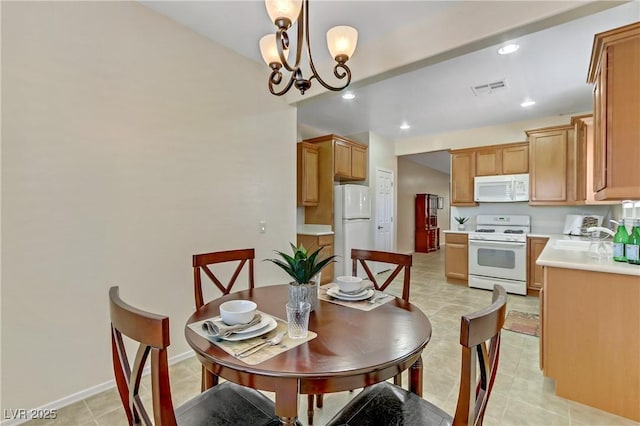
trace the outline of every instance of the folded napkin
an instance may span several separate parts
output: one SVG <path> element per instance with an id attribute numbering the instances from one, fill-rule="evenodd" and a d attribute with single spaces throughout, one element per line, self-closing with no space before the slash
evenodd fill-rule
<path id="1" fill-rule="evenodd" d="M 220 318 L 203 322 L 202 326 L 204 330 L 205 330 L 214 337 L 222 338 L 223 337 L 228 337 L 235 333 L 240 332 L 261 322 L 261 314 L 256 313 L 252 320 L 246 324 L 228 325 L 223 322 Z"/>

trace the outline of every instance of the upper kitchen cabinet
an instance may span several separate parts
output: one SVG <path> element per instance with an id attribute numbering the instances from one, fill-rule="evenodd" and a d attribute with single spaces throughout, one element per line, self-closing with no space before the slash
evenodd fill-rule
<path id="1" fill-rule="evenodd" d="M 593 171 L 595 198 L 601 200 L 640 199 L 640 118 L 640 22 L 632 24 L 595 35 L 588 75 L 588 82 L 594 84 L 594 156 Z"/>
<path id="2" fill-rule="evenodd" d="M 573 141 L 573 126 L 567 125 L 526 131 L 529 141 L 530 204 L 559 205 L 573 204 L 574 200 L 570 200 L 568 188 L 572 183 L 573 177 L 569 170 L 569 146 Z"/>
<path id="3" fill-rule="evenodd" d="M 476 150 L 475 159 L 476 165 L 475 176 L 485 176 L 509 174 L 517 174 L 528 173 L 529 169 L 528 146 L 528 142 L 521 143 L 484 147 Z"/>
<path id="4" fill-rule="evenodd" d="M 450 204 L 453 206 L 475 206 L 478 204 L 474 202 L 474 183 L 476 160 L 476 154 L 475 150 L 451 150 L 451 200 Z"/>
<path id="5" fill-rule="evenodd" d="M 367 175 L 367 146 L 335 135 L 328 135 L 320 137 L 306 140 L 304 142 L 316 145 L 321 149 L 331 153 L 329 158 L 332 163 L 331 172 L 332 180 L 345 181 L 361 181 L 366 179 Z"/>
<path id="6" fill-rule="evenodd" d="M 367 146 L 335 135 L 329 135 L 305 140 L 301 143 L 317 149 L 318 155 L 318 203 L 305 205 L 305 223 L 312 224 L 322 224 L 334 226 L 334 181 L 361 181 L 367 179 Z"/>
<path id="7" fill-rule="evenodd" d="M 312 144 L 302 142 L 297 144 L 297 204 L 300 206 L 316 206 L 319 202 L 319 189 L 318 176 L 319 154 L 318 147 Z"/>

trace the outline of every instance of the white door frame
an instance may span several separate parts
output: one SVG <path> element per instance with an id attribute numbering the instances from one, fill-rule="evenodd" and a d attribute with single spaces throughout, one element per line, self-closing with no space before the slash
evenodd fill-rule
<path id="1" fill-rule="evenodd" d="M 395 251 L 395 226 L 396 228 L 395 209 L 396 190 L 395 181 L 395 174 L 393 170 L 379 167 L 376 167 L 375 174 L 373 195 L 374 197 L 372 221 L 373 241 L 373 246 L 374 250 L 387 251 Z M 379 197 L 379 180 L 381 173 L 388 174 L 391 181 L 391 197 L 383 199 L 382 197 Z M 390 268 L 383 263 L 377 263 L 373 265 L 375 274 L 385 270 Z M 386 227 L 385 231 L 389 232 L 388 238 L 382 239 L 379 237 L 382 235 L 379 231 L 380 227 Z M 380 219 L 386 219 L 378 212 L 386 212 L 390 214 L 389 222 L 382 223 Z M 383 205 L 384 202 L 389 204 Z"/>

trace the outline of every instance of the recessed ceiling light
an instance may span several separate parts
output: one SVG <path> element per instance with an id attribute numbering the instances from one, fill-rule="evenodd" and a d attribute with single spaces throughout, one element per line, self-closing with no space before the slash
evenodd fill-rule
<path id="1" fill-rule="evenodd" d="M 411 126 L 407 123 L 406 122 L 404 123 L 400 126 L 401 131 L 402 130 L 407 130 L 411 128 Z"/>
<path id="2" fill-rule="evenodd" d="M 519 105 L 524 108 L 537 104 L 536 103 L 536 102 L 532 100 L 528 100 L 523 102 Z"/>
<path id="3" fill-rule="evenodd" d="M 504 55 L 512 53 L 518 50 L 520 45 L 516 44 L 509 44 L 502 46 L 498 51 L 499 54 Z"/>
<path id="4" fill-rule="evenodd" d="M 342 95 L 343 100 L 344 99 L 347 100 L 351 100 L 355 98 L 355 94 L 351 92 L 347 92 Z"/>

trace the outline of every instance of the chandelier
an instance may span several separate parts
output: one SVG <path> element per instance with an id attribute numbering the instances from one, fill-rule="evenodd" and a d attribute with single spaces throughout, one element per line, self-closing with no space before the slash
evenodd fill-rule
<path id="1" fill-rule="evenodd" d="M 262 37 L 259 43 L 262 56 L 264 60 L 271 69 L 269 80 L 269 89 L 272 94 L 279 96 L 283 95 L 294 85 L 303 95 L 310 87 L 314 78 L 327 90 L 339 91 L 347 87 L 351 80 L 351 72 L 346 63 L 355 50 L 357 41 L 357 29 L 347 26 L 337 26 L 330 29 L 327 33 L 327 43 L 330 54 L 336 61 L 333 71 L 334 76 L 341 80 L 346 78 L 346 82 L 341 86 L 334 87 L 324 81 L 319 75 L 313 62 L 309 40 L 309 5 L 308 0 L 265 0 L 268 15 L 277 28 L 275 34 L 269 34 Z M 289 36 L 287 30 L 298 20 L 296 51 L 295 61 L 292 65 L 287 60 L 290 48 Z M 303 49 L 305 42 L 308 64 L 312 74 L 306 79 L 300 69 Z M 284 83 L 282 68 L 290 73 L 288 82 Z"/>

